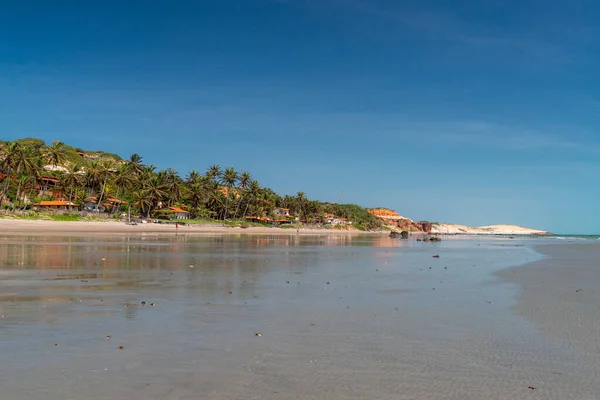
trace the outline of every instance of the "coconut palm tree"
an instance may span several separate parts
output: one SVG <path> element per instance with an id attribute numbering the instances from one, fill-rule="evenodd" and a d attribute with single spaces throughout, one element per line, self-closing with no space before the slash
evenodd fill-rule
<path id="1" fill-rule="evenodd" d="M 241 194 L 238 198 L 236 209 L 233 218 L 235 219 L 237 216 L 240 206 L 245 198 L 245 196 L 248 186 L 252 180 L 252 177 L 250 173 L 246 171 L 244 171 L 239 174 L 239 182 L 238 182 Z"/>
<path id="2" fill-rule="evenodd" d="M 137 175 L 138 175 L 143 171 L 145 166 L 143 163 L 143 159 L 139 154 L 135 153 L 130 156 L 129 160 L 127 160 L 125 165 L 129 167 L 131 171 Z"/>
<path id="3" fill-rule="evenodd" d="M 34 175 L 39 174 L 40 163 L 39 162 L 39 157 L 34 148 L 31 148 L 21 144 L 20 142 L 15 141 L 7 144 L 3 149 L 1 168 L 8 177 L 4 180 L 4 185 L 0 199 L 0 205 L 4 200 L 13 176 L 17 180 L 24 175 Z M 23 180 L 20 185 L 17 181 L 17 193 L 15 197 L 15 204 L 18 199 Z"/>
<path id="4" fill-rule="evenodd" d="M 103 200 L 108 187 L 109 183 L 113 177 L 115 172 L 114 163 L 110 160 L 106 160 L 100 163 L 100 171 L 102 178 L 100 189 L 100 193 L 98 197 L 98 201 L 97 208 L 99 208 Z"/>
<path id="5" fill-rule="evenodd" d="M 210 199 L 210 195 L 209 191 L 210 181 L 205 176 L 200 180 L 187 185 L 186 192 L 186 200 L 190 207 L 189 210 L 193 217 L 197 217 L 199 211 Z"/>
<path id="6" fill-rule="evenodd" d="M 188 184 L 192 184 L 199 183 L 202 179 L 202 175 L 195 170 L 193 170 L 188 173 L 188 174 L 185 181 Z"/>
<path id="7" fill-rule="evenodd" d="M 245 218 L 247 214 L 248 208 L 251 206 L 256 207 L 258 197 L 260 196 L 261 190 L 260 184 L 256 180 L 252 180 L 248 185 L 247 194 L 247 200 L 246 207 L 243 214 L 242 218 Z"/>
<path id="8" fill-rule="evenodd" d="M 223 193 L 221 191 L 221 187 L 217 181 L 211 180 L 207 178 L 207 185 L 208 196 L 207 207 L 217 215 L 218 215 L 220 219 L 224 219 L 224 209 L 225 201 Z"/>
<path id="9" fill-rule="evenodd" d="M 146 216 L 150 218 L 151 211 L 164 201 L 164 199 L 168 197 L 167 186 L 162 178 L 158 175 L 153 175 L 142 187 L 140 194 L 145 197 L 144 201 L 140 204 L 144 204 L 147 206 L 145 210 L 146 212 Z"/>
<path id="10" fill-rule="evenodd" d="M 307 214 L 306 204 L 307 200 L 304 192 L 297 192 L 296 197 L 296 202 L 297 206 L 300 211 L 300 216 L 306 221 L 308 221 Z"/>
<path id="11" fill-rule="evenodd" d="M 159 175 L 164 183 L 167 194 L 168 200 L 168 204 L 171 206 L 181 200 L 183 192 L 183 188 L 182 181 L 178 173 L 174 169 L 170 168 L 168 170 L 159 172 Z"/>
<path id="12" fill-rule="evenodd" d="M 212 180 L 217 180 L 221 178 L 222 172 L 220 166 L 216 164 L 210 166 L 207 171 L 206 174 L 207 177 Z"/>
<path id="13" fill-rule="evenodd" d="M 221 183 L 227 187 L 226 200 L 224 219 L 228 217 L 228 211 L 229 201 L 233 193 L 232 189 L 236 184 L 238 180 L 238 172 L 232 167 L 228 167 L 222 172 L 221 177 Z"/>
<path id="14" fill-rule="evenodd" d="M 55 141 L 49 146 L 45 146 L 42 150 L 42 158 L 43 162 L 50 164 L 53 168 L 66 162 L 68 158 L 68 154 L 67 149 L 63 142 L 59 141 Z"/>
<path id="15" fill-rule="evenodd" d="M 120 201 L 132 189 L 135 181 L 135 175 L 133 175 L 128 164 L 119 164 L 112 174 L 111 186 L 115 193 L 115 197 Z M 113 213 L 116 213 L 120 207 L 117 206 L 112 209 Z"/>
<path id="16" fill-rule="evenodd" d="M 104 179 L 103 167 L 99 161 L 91 161 L 85 169 L 85 173 L 83 179 L 84 186 L 87 188 L 89 196 L 90 195 L 99 190 L 101 186 Z"/>
<path id="17" fill-rule="evenodd" d="M 82 183 L 81 166 L 73 164 L 68 167 L 66 171 L 60 173 L 59 178 L 60 184 L 65 192 L 68 192 L 68 200 L 71 204 L 76 188 Z"/>

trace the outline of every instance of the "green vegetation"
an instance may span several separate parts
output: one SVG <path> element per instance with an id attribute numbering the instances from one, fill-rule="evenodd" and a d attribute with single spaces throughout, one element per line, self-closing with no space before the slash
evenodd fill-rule
<path id="1" fill-rule="evenodd" d="M 276 215 L 276 209 L 285 208 L 305 224 L 322 224 L 328 221 L 327 214 L 352 221 L 352 226 L 361 230 L 373 230 L 381 228 L 381 222 L 364 208 L 353 204 L 337 204 L 308 199 L 303 192 L 282 196 L 270 189 L 262 186 L 248 172 L 212 165 L 203 174 L 193 169 L 183 178 L 174 169 L 158 170 L 153 165 L 145 164 L 141 156 L 133 154 L 125 161 L 115 154 L 99 151 L 87 151 L 58 142 L 47 144 L 40 139 L 27 138 L 0 143 L 0 205 L 19 218 L 47 218 L 63 221 L 78 221 L 87 218 L 76 212 L 85 206 L 106 207 L 111 216 L 116 217 L 124 213 L 145 218 L 157 217 L 156 210 L 161 209 L 164 217 L 176 215 L 176 210 L 165 211 L 167 207 L 182 208 L 188 211 L 192 219 L 185 221 L 192 224 L 205 224 L 218 223 L 233 226 L 265 226 L 263 223 L 247 223 L 247 216 L 268 218 L 274 220 L 287 217 Z M 40 213 L 22 214 L 43 200 L 58 200 L 77 204 L 68 213 L 46 216 Z M 289 230 L 298 225 L 281 225 Z M 334 228 L 345 229 L 346 224 Z"/>
<path id="2" fill-rule="evenodd" d="M 325 211 L 336 215 L 337 216 L 349 219 L 354 224 L 357 229 L 368 230 L 380 229 L 381 223 L 377 217 L 370 213 L 364 208 L 354 204 L 330 204 L 328 203 L 324 205 Z"/>

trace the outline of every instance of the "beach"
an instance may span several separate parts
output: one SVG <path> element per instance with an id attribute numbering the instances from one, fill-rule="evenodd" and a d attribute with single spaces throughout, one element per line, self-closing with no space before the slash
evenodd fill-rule
<path id="1" fill-rule="evenodd" d="M 85 222 L 81 221 L 69 222 L 63 222 L 38 220 L 0 219 L 0 233 L 9 234 L 48 233 L 65 235 L 72 234 L 92 234 L 99 235 L 112 233 L 130 235 L 145 233 L 167 234 L 171 233 L 194 234 L 211 234 L 216 233 L 239 234 L 274 234 L 281 235 L 312 234 L 324 235 L 331 234 L 373 234 L 378 235 L 390 232 L 366 232 L 357 230 L 297 228 L 281 228 L 273 226 L 256 227 L 252 226 L 245 228 L 228 226 L 221 224 L 186 224 L 184 220 L 180 221 L 176 227 L 175 220 L 170 223 L 139 223 L 135 225 L 115 221 L 97 222 Z"/>
<path id="2" fill-rule="evenodd" d="M 535 249 L 546 257 L 541 260 L 523 267 L 511 268 L 499 271 L 495 274 L 504 281 L 516 283 L 520 288 L 514 310 L 536 325 L 543 333 L 564 344 L 597 355 L 600 348 L 600 337 L 596 334 L 600 329 L 600 308 L 599 271 L 600 245 L 593 240 L 557 245 L 542 245 Z"/>
<path id="3" fill-rule="evenodd" d="M 0 371 L 3 399 L 264 399 L 483 399 L 595 399 L 597 371 L 597 279 L 593 262 L 599 246 L 590 242 L 573 245 L 546 238 L 450 237 L 439 243 L 392 239 L 384 235 L 230 235 L 218 232 L 202 235 L 57 234 L 53 231 L 0 236 L 0 351 L 4 355 Z"/>

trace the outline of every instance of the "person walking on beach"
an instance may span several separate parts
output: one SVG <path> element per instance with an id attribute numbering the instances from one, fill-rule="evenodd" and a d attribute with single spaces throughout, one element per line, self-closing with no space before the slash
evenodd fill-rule
<path id="1" fill-rule="evenodd" d="M 176 221 L 176 231 L 178 228 L 178 223 Z"/>

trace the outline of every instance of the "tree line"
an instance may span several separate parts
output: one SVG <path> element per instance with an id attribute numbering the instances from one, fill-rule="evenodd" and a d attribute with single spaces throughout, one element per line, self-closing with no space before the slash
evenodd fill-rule
<path id="1" fill-rule="evenodd" d="M 170 206 L 180 206 L 186 209 L 194 219 L 208 219 L 227 220 L 244 219 L 248 216 L 260 216 L 273 217 L 276 208 L 287 208 L 302 221 L 320 221 L 327 212 L 353 220 L 359 228 L 374 229 L 380 226 L 378 220 L 360 206 L 332 204 L 308 199 L 304 192 L 282 196 L 263 186 L 247 171 L 239 171 L 232 167 L 223 168 L 218 165 L 211 165 L 204 173 L 194 170 L 183 176 L 173 169 L 158 170 L 154 165 L 145 163 L 141 155 L 133 154 L 126 160 L 109 157 L 87 160 L 74 148 L 58 141 L 48 145 L 38 139 L 21 139 L 0 144 L 0 203 L 5 210 L 28 210 L 41 200 L 55 200 L 43 188 L 48 185 L 48 177 L 56 178 L 66 200 L 80 206 L 92 200 L 100 205 L 108 199 L 117 199 L 127 202 L 127 206 L 113 207 L 112 213 L 122 212 L 126 208 L 133 213 L 145 217 L 151 217 L 154 210 Z"/>

